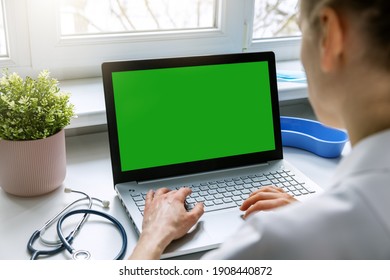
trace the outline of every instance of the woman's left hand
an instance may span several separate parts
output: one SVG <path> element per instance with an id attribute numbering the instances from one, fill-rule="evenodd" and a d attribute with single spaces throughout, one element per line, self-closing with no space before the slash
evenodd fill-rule
<path id="1" fill-rule="evenodd" d="M 295 198 L 283 191 L 283 189 L 272 186 L 265 186 L 253 192 L 243 203 L 239 210 L 246 211 L 243 218 L 247 218 L 251 214 L 258 211 L 275 209 L 275 208 L 279 207 L 293 203 L 297 201 Z"/>

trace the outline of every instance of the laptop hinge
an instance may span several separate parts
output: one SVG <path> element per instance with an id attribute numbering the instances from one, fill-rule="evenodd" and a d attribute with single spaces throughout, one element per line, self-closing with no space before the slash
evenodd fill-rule
<path id="1" fill-rule="evenodd" d="M 158 183 L 164 181 L 172 180 L 181 179 L 183 178 L 188 179 L 191 177 L 206 175 L 211 174 L 216 174 L 229 171 L 232 170 L 239 170 L 249 168 L 256 166 L 261 167 L 270 165 L 271 162 L 266 162 L 268 163 L 265 163 L 253 165 L 239 167 L 224 169 L 217 170 L 205 172 L 190 174 L 186 174 L 178 176 L 169 177 L 156 179 L 151 180 L 137 181 L 135 182 L 138 184 L 143 184 Z"/>

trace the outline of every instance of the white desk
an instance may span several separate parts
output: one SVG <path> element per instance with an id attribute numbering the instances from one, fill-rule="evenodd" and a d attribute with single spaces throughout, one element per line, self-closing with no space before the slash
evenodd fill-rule
<path id="1" fill-rule="evenodd" d="M 26 247 L 27 243 L 32 233 L 39 228 L 49 219 L 71 202 L 81 196 L 74 194 L 67 194 L 63 192 L 64 186 L 84 191 L 93 196 L 110 201 L 111 205 L 108 212 L 120 221 L 127 231 L 128 239 L 127 257 L 136 243 L 137 237 L 114 191 L 113 186 L 107 133 L 98 133 L 67 138 L 67 176 L 63 187 L 49 194 L 34 198 L 21 198 L 8 195 L 0 187 L 0 259 L 16 260 L 30 259 Z M 109 259 L 115 256 L 121 245 L 120 236 L 112 226 L 98 222 L 94 222 L 95 219 L 91 217 L 90 222 L 86 223 L 82 231 L 73 244 L 76 249 L 85 249 L 90 250 L 95 259 Z M 331 177 L 339 159 L 324 159 L 307 152 L 290 148 L 285 148 L 285 158 L 305 173 L 314 181 L 324 187 Z M 50 258 L 57 259 L 69 259 L 69 254 L 65 252 Z M 192 254 L 181 258 L 199 258 L 200 254 Z M 71 228 L 65 225 L 65 230 Z M 348 153 L 348 146 L 344 151 Z M 51 232 L 46 233 L 49 238 Z"/>

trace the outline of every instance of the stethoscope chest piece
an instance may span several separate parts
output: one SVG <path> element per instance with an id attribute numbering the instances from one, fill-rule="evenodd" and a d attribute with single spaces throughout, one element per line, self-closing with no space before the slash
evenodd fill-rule
<path id="1" fill-rule="evenodd" d="M 72 259 L 75 260 L 89 260 L 91 257 L 91 255 L 89 251 L 83 250 L 77 250 L 79 251 L 75 251 L 72 255 Z"/>
<path id="2" fill-rule="evenodd" d="M 114 226 L 118 229 L 122 238 L 122 246 L 119 253 L 115 258 L 117 260 L 122 259 L 126 251 L 127 245 L 127 236 L 125 230 L 119 221 L 113 217 L 103 212 L 98 211 L 90 209 L 79 209 L 77 210 L 73 210 L 66 213 L 59 218 L 57 225 L 57 232 L 58 236 L 66 250 L 72 254 L 72 258 L 76 260 L 86 260 L 90 259 L 90 253 L 85 250 L 75 250 L 65 236 L 62 230 L 62 225 L 64 221 L 69 217 L 74 215 L 81 214 L 96 215 L 104 218 L 112 222 Z"/>

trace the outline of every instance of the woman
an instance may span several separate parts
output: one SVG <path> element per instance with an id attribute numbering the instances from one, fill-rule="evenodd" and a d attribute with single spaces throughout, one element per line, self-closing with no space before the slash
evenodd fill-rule
<path id="1" fill-rule="evenodd" d="M 307 73 L 310 101 L 319 120 L 328 125 L 347 129 L 353 149 L 350 155 L 342 160 L 330 189 L 322 195 L 304 203 L 292 203 L 294 199 L 279 189 L 271 187 L 259 190 L 250 196 L 241 207 L 247 220 L 242 229 L 218 249 L 206 254 L 204 258 L 226 259 L 390 259 L 390 150 L 387 146 L 390 142 L 390 31 L 390 0 L 300 0 L 300 24 L 302 31 L 302 61 Z M 143 231 L 130 259 L 157 259 L 170 242 L 184 235 L 203 214 L 203 207 L 200 203 L 190 212 L 185 211 L 183 203 L 190 190 L 169 191 L 165 188 L 147 194 Z M 277 211 L 255 212 L 280 207 Z"/>

